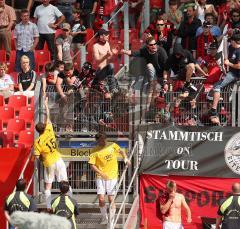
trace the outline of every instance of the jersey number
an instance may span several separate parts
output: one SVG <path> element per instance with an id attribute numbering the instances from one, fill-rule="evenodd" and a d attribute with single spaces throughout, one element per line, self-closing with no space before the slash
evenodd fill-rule
<path id="1" fill-rule="evenodd" d="M 53 138 L 51 139 L 50 140 L 47 144 L 46 142 L 46 145 L 49 149 L 51 153 L 52 153 L 55 148 L 56 150 L 56 143 Z"/>

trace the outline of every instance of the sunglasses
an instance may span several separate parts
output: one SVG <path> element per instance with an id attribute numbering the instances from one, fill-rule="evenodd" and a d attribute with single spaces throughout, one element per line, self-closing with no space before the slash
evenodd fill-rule
<path id="1" fill-rule="evenodd" d="M 62 29 L 63 31 L 67 32 L 71 31 L 67 29 Z"/>
<path id="2" fill-rule="evenodd" d="M 166 24 L 157 24 L 157 26 L 164 26 Z"/>
<path id="3" fill-rule="evenodd" d="M 240 17 L 239 15 L 232 15 L 232 17 Z"/>
<path id="4" fill-rule="evenodd" d="M 154 46 L 158 44 L 155 43 L 153 44 L 147 44 L 150 46 Z"/>

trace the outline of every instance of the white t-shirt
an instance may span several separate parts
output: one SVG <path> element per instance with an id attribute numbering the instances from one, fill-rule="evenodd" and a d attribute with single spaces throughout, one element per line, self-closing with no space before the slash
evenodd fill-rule
<path id="1" fill-rule="evenodd" d="M 5 89 L 9 87 L 9 86 L 14 84 L 14 82 L 12 80 L 11 76 L 7 74 L 4 75 L 4 76 L 0 78 L 0 90 L 3 89 Z"/>
<path id="2" fill-rule="evenodd" d="M 44 34 L 50 34 L 55 33 L 55 30 L 49 27 L 48 25 L 51 23 L 55 23 L 56 20 L 63 15 L 58 9 L 58 8 L 50 4 L 47 6 L 45 6 L 42 4 L 35 9 L 34 16 L 37 20 L 37 24 L 39 32 L 39 33 Z"/>

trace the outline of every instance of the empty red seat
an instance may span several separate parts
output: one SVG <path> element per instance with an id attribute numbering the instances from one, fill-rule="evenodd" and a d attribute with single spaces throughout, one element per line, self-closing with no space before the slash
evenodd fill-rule
<path id="1" fill-rule="evenodd" d="M 34 126 L 35 128 L 34 120 L 32 121 L 28 120 L 30 121 L 26 121 L 26 130 L 33 131 L 34 133 Z"/>
<path id="2" fill-rule="evenodd" d="M 13 119 L 15 115 L 14 113 L 14 109 L 13 107 L 3 106 L 1 107 L 0 108 L 0 117 L 1 121 L 2 119 L 6 120 Z"/>
<path id="3" fill-rule="evenodd" d="M 24 130 L 20 132 L 18 138 L 17 144 L 21 145 L 20 144 L 27 146 L 25 147 L 31 147 L 33 145 L 34 139 L 34 132 L 32 131 L 26 130 Z"/>
<path id="4" fill-rule="evenodd" d="M 35 55 L 36 65 L 36 72 L 41 72 L 42 69 L 46 62 L 50 62 L 51 61 L 50 56 L 50 52 L 47 50 L 35 50 L 34 55 Z"/>
<path id="5" fill-rule="evenodd" d="M 13 145 L 14 143 L 14 136 L 13 132 L 9 131 L 1 131 L 0 134 L 1 137 L 3 142 L 3 147 L 8 147 Z"/>
<path id="6" fill-rule="evenodd" d="M 8 133 L 10 130 L 10 132 L 19 133 L 21 131 L 26 129 L 25 124 L 25 120 L 21 119 L 11 119 L 8 121 L 7 128 Z"/>
<path id="7" fill-rule="evenodd" d="M 3 106 L 5 104 L 4 99 L 4 98 L 1 94 L 0 97 L 0 106 Z"/>
<path id="8" fill-rule="evenodd" d="M 4 50 L 0 50 L 0 62 L 6 62 L 6 51 Z"/>
<path id="9" fill-rule="evenodd" d="M 29 99 L 28 102 L 28 106 L 32 107 L 33 109 L 34 107 L 34 97 L 29 97 L 31 98 L 27 98 Z"/>
<path id="10" fill-rule="evenodd" d="M 24 119 L 25 121 L 27 120 L 31 121 L 34 120 L 34 108 L 30 106 L 26 106 L 28 107 L 21 107 L 20 109 L 18 118 L 20 119 Z"/>
<path id="11" fill-rule="evenodd" d="M 15 108 L 19 108 L 27 105 L 27 97 L 23 95 L 13 95 L 9 97 L 9 101 L 7 105 L 10 106 L 14 107 Z"/>

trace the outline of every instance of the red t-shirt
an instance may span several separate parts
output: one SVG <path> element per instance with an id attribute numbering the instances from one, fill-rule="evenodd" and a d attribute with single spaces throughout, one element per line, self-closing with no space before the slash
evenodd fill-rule
<path id="1" fill-rule="evenodd" d="M 161 0 L 150 0 L 150 6 L 151 8 L 155 8 L 159 9 L 163 8 L 163 1 Z"/>
<path id="2" fill-rule="evenodd" d="M 222 73 L 220 68 L 215 58 L 210 55 L 207 55 L 204 59 L 205 64 L 203 65 L 207 65 L 208 73 L 209 76 L 208 77 L 205 81 L 204 83 L 208 83 L 213 84 L 219 81 L 220 77 Z"/>
<path id="3" fill-rule="evenodd" d="M 163 205 L 165 205 L 169 199 L 169 193 L 166 192 L 164 193 L 161 195 L 160 194 L 159 201 L 160 206 Z M 163 214 L 161 215 L 166 217 L 169 216 L 169 212 L 170 208 L 165 214 Z"/>

